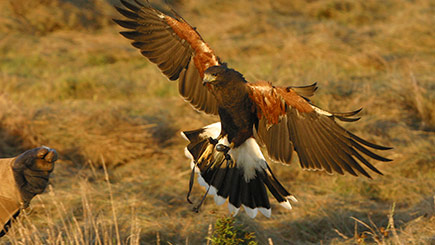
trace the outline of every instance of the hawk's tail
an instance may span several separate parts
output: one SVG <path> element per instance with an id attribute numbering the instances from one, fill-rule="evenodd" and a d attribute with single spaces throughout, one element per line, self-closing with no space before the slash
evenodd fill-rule
<path id="1" fill-rule="evenodd" d="M 297 201 L 279 182 L 273 174 L 270 168 L 265 160 L 255 139 L 251 138 L 238 147 L 231 149 L 228 153 L 231 157 L 232 161 L 226 160 L 223 153 L 215 150 L 215 147 L 210 143 L 209 138 L 216 139 L 219 135 L 221 128 L 220 123 L 216 123 L 197 130 L 182 132 L 182 135 L 190 142 L 185 150 L 186 156 L 191 159 L 191 166 L 198 175 L 198 182 L 207 189 L 209 195 L 213 195 L 216 203 L 220 206 L 229 198 L 229 211 L 235 215 L 238 213 L 240 206 L 243 206 L 248 216 L 254 218 L 259 211 L 269 218 L 271 214 L 271 210 L 266 187 L 282 206 L 291 209 L 290 200 Z M 229 145 L 226 137 L 219 140 L 219 144 Z"/>

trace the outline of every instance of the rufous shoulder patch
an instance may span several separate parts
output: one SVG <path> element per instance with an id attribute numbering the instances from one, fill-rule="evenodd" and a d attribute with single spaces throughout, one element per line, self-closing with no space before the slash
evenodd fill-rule
<path id="1" fill-rule="evenodd" d="M 176 35 L 182 39 L 187 41 L 195 52 L 194 61 L 197 68 L 202 78 L 203 77 L 204 71 L 208 68 L 212 66 L 219 65 L 218 59 L 211 48 L 210 48 L 208 44 L 204 42 L 198 33 L 188 24 L 184 22 L 181 22 L 169 16 L 165 16 L 165 20 L 168 25 L 172 28 Z"/>
<path id="2" fill-rule="evenodd" d="M 305 113 L 312 112 L 314 109 L 310 105 L 304 98 L 300 96 L 293 90 L 289 88 L 275 87 L 270 83 L 265 81 L 257 81 L 259 82 L 247 84 L 251 89 L 250 97 L 257 107 L 257 114 L 258 118 L 266 117 L 268 125 L 276 124 L 280 122 L 281 117 L 286 114 L 286 106 L 292 107 L 301 113 Z"/>
<path id="3" fill-rule="evenodd" d="M 269 82 L 263 81 L 257 81 L 259 82 L 247 84 L 251 89 L 250 97 L 252 101 L 256 104 L 257 108 L 257 114 L 258 118 L 266 117 L 268 124 L 277 124 L 279 121 L 281 116 L 285 115 L 285 102 L 283 98 L 277 94 L 275 89 Z"/>
<path id="4" fill-rule="evenodd" d="M 290 88 L 286 88 L 278 87 L 276 89 L 279 95 L 283 97 L 287 105 L 296 109 L 298 112 L 303 113 L 308 113 L 314 111 L 313 107 L 301 96 L 297 94 L 294 90 Z"/>

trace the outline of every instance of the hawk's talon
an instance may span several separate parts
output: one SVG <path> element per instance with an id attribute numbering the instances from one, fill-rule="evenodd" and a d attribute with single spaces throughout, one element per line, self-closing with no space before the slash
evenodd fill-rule
<path id="1" fill-rule="evenodd" d="M 217 146 L 216 144 L 216 150 L 220 152 L 222 152 L 226 154 L 228 153 L 228 152 L 231 148 L 228 146 L 222 144 L 218 144 Z"/>
<path id="2" fill-rule="evenodd" d="M 217 145 L 216 146 L 216 150 L 220 152 L 224 153 L 225 159 L 225 160 L 230 161 L 232 161 L 231 157 L 228 153 L 231 148 L 232 147 L 227 146 L 223 144 L 219 144 Z"/>
<path id="3" fill-rule="evenodd" d="M 208 140 L 210 144 L 215 145 L 218 143 L 218 140 L 216 139 L 211 138 L 213 137 L 209 137 Z"/>

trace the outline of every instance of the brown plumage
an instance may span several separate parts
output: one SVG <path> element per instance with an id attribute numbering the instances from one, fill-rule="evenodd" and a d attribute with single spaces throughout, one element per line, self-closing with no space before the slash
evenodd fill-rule
<path id="1" fill-rule="evenodd" d="M 132 30 L 121 32 L 124 37 L 133 40 L 132 45 L 140 50 L 142 54 L 152 62 L 158 65 L 162 72 L 171 80 L 179 80 L 179 91 L 182 96 L 198 110 L 211 114 L 217 114 L 217 106 L 215 101 L 208 90 L 201 84 L 204 71 L 210 66 L 219 65 L 218 59 L 213 52 L 196 31 L 186 22 L 181 17 L 173 18 L 149 6 L 136 2 L 139 6 L 130 3 L 126 1 L 120 1 L 127 9 L 116 7 L 119 12 L 130 20 L 113 20 L 122 27 Z"/>
<path id="2" fill-rule="evenodd" d="M 257 142 L 266 149 L 271 159 L 290 164 L 293 150 L 297 152 L 301 167 L 305 169 L 321 170 L 343 174 L 347 172 L 356 176 L 360 174 L 372 178 L 363 166 L 382 175 L 366 158 L 384 161 L 391 161 L 374 153 L 369 149 L 386 150 L 390 148 L 367 142 L 336 124 L 335 119 L 351 122 L 360 119 L 353 117 L 361 110 L 345 113 L 333 113 L 314 106 L 308 99 L 317 89 L 316 84 L 300 87 L 276 87 L 265 81 L 250 83 L 238 72 L 221 63 L 209 46 L 201 37 L 197 31 L 175 12 L 175 19 L 147 5 L 138 2 L 134 4 L 121 0 L 125 8 L 116 9 L 129 20 L 114 20 L 120 25 L 131 30 L 120 34 L 133 41 L 132 45 L 140 49 L 142 54 L 158 66 L 169 79 L 179 81 L 179 93 L 195 108 L 206 113 L 219 115 L 221 123 L 210 125 L 201 129 L 182 133 L 190 141 L 186 151 L 193 162 L 193 169 L 199 172 L 202 184 L 212 192 L 219 203 L 228 198 L 235 212 L 243 204 L 250 216 L 255 216 L 257 208 L 267 216 L 271 214 L 265 186 L 279 202 L 285 206 L 290 206 L 288 200 L 294 199 L 274 177 L 267 163 L 258 148 Z"/>

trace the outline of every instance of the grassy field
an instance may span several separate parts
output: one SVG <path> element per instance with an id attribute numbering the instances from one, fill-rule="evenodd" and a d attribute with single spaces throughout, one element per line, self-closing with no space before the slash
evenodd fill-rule
<path id="1" fill-rule="evenodd" d="M 197 113 L 179 97 L 176 84 L 169 81 L 118 33 L 122 29 L 110 22 L 112 17 L 119 17 L 111 6 L 116 0 L 8 0 L 0 2 L 0 157 L 13 156 L 29 148 L 44 145 L 57 149 L 60 156 L 47 191 L 33 200 L 31 206 L 11 231 L 0 242 L 8 244 L 130 243 L 139 244 L 205 244 L 217 221 L 229 215 L 226 205 L 216 206 L 210 197 L 198 213 L 194 213 L 186 200 L 190 170 L 183 151 L 186 142 L 179 136 L 179 131 L 193 129 L 215 122 L 217 118 Z M 343 125 L 367 140 L 395 148 L 383 154 L 394 162 L 374 163 L 385 175 L 367 179 L 300 170 L 297 162 L 288 167 L 272 163 L 273 169 L 279 179 L 299 200 L 289 212 L 272 201 L 272 218 L 260 216 L 252 220 L 242 212 L 235 220 L 248 232 L 254 232 L 259 244 L 351 244 L 360 243 L 397 244 L 434 244 L 435 236 L 435 3 L 429 0 L 312 0 L 308 1 L 296 0 L 232 0 L 214 1 L 175 0 L 168 3 L 197 28 L 204 38 L 222 59 L 244 74 L 249 81 L 267 80 L 279 85 L 302 85 L 317 82 L 320 88 L 313 100 L 318 106 L 334 111 L 349 111 L 363 107 L 361 121 Z M 192 199 L 197 203 L 205 191 L 195 183 Z M 156 5 L 165 6 L 162 2 L 152 1 Z"/>

